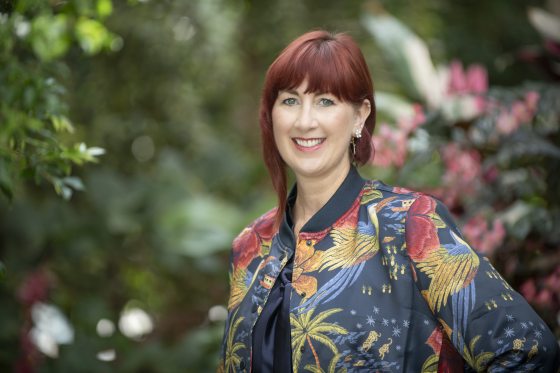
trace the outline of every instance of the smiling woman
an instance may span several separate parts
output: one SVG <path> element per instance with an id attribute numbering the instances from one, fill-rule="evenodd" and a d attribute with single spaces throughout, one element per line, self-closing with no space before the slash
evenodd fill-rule
<path id="1" fill-rule="evenodd" d="M 341 102 L 361 106 L 365 101 L 369 102 L 370 111 L 362 123 L 361 139 L 356 144 L 353 159 L 355 163 L 361 165 L 369 160 L 372 152 L 371 138 L 375 125 L 375 108 L 373 94 L 373 85 L 365 59 L 361 51 L 352 38 L 344 34 L 332 35 L 324 31 L 312 31 L 301 36 L 287 46 L 269 68 L 266 77 L 262 97 L 260 112 L 260 122 L 264 159 L 272 179 L 273 185 L 278 195 L 278 206 L 285 206 L 287 192 L 286 175 L 286 163 L 275 144 L 272 115 L 281 91 L 293 91 L 305 81 L 306 85 L 302 93 L 327 93 Z M 276 216 L 276 224 L 279 225 L 284 211 L 278 209 Z"/>
<path id="2" fill-rule="evenodd" d="M 486 258 L 469 246 L 443 204 L 431 196 L 360 177 L 355 167 L 369 160 L 372 152 L 371 137 L 375 121 L 373 86 L 362 52 L 348 35 L 315 31 L 303 35 L 288 45 L 267 71 L 261 104 L 260 122 L 265 162 L 278 195 L 279 205 L 254 221 L 234 240 L 230 270 L 230 295 L 220 370 L 261 372 L 330 371 L 461 372 L 465 370 L 487 371 L 555 371 L 559 363 L 558 346 L 550 330 L 524 299 L 507 284 Z M 286 168 L 294 172 L 296 183 L 287 196 Z"/>
<path id="3" fill-rule="evenodd" d="M 351 158 L 349 145 L 353 136 L 360 137 L 365 121 L 371 111 L 370 100 L 364 99 L 359 106 L 348 103 L 329 93 L 308 93 L 308 83 L 306 79 L 296 89 L 284 90 L 280 91 L 272 109 L 273 134 L 276 146 L 281 157 L 286 164 L 294 173 L 299 184 L 306 184 L 313 183 L 329 194 L 333 194 L 335 190 L 328 190 L 339 185 L 349 172 Z M 296 234 L 301 228 L 296 225 Z"/>

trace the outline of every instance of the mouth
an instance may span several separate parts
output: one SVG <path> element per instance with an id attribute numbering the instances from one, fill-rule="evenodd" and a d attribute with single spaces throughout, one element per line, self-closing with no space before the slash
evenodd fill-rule
<path id="1" fill-rule="evenodd" d="M 299 138 L 294 138 L 292 139 L 297 146 L 301 148 L 308 149 L 312 149 L 317 147 L 322 144 L 325 140 L 325 138 L 313 138 L 309 139 Z"/>

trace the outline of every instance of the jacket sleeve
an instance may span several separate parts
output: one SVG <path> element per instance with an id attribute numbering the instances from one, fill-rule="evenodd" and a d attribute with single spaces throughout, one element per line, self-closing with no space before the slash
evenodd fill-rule
<path id="1" fill-rule="evenodd" d="M 410 257 L 417 285 L 427 303 L 456 349 L 470 367 L 478 371 L 501 372 L 517 371 L 522 372 L 556 372 L 560 364 L 560 353 L 557 341 L 551 331 L 521 295 L 516 292 L 501 276 L 486 258 L 472 249 L 462 236 L 445 205 L 430 196 L 420 195 L 410 207 L 407 214 L 405 231 L 407 252 Z"/>

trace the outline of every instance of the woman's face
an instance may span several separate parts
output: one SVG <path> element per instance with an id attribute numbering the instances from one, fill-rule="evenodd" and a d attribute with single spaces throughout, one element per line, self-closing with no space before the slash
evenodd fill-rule
<path id="1" fill-rule="evenodd" d="M 280 91 L 272 109 L 272 118 L 274 138 L 281 156 L 288 166 L 293 170 L 297 177 L 321 177 L 335 173 L 347 172 L 350 162 L 349 145 L 353 134 L 359 129 L 360 131 L 370 111 L 369 101 L 365 99 L 360 107 L 346 102 L 341 101 L 331 94 L 305 93 L 307 82 L 303 81 L 298 87 L 292 90 Z"/>

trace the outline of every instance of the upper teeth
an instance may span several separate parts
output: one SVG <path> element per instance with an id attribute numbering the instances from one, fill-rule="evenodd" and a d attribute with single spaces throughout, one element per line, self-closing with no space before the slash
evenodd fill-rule
<path id="1" fill-rule="evenodd" d="M 319 144 L 324 140 L 322 139 L 295 139 L 295 142 L 299 145 L 305 147 L 311 147 L 315 146 Z"/>

